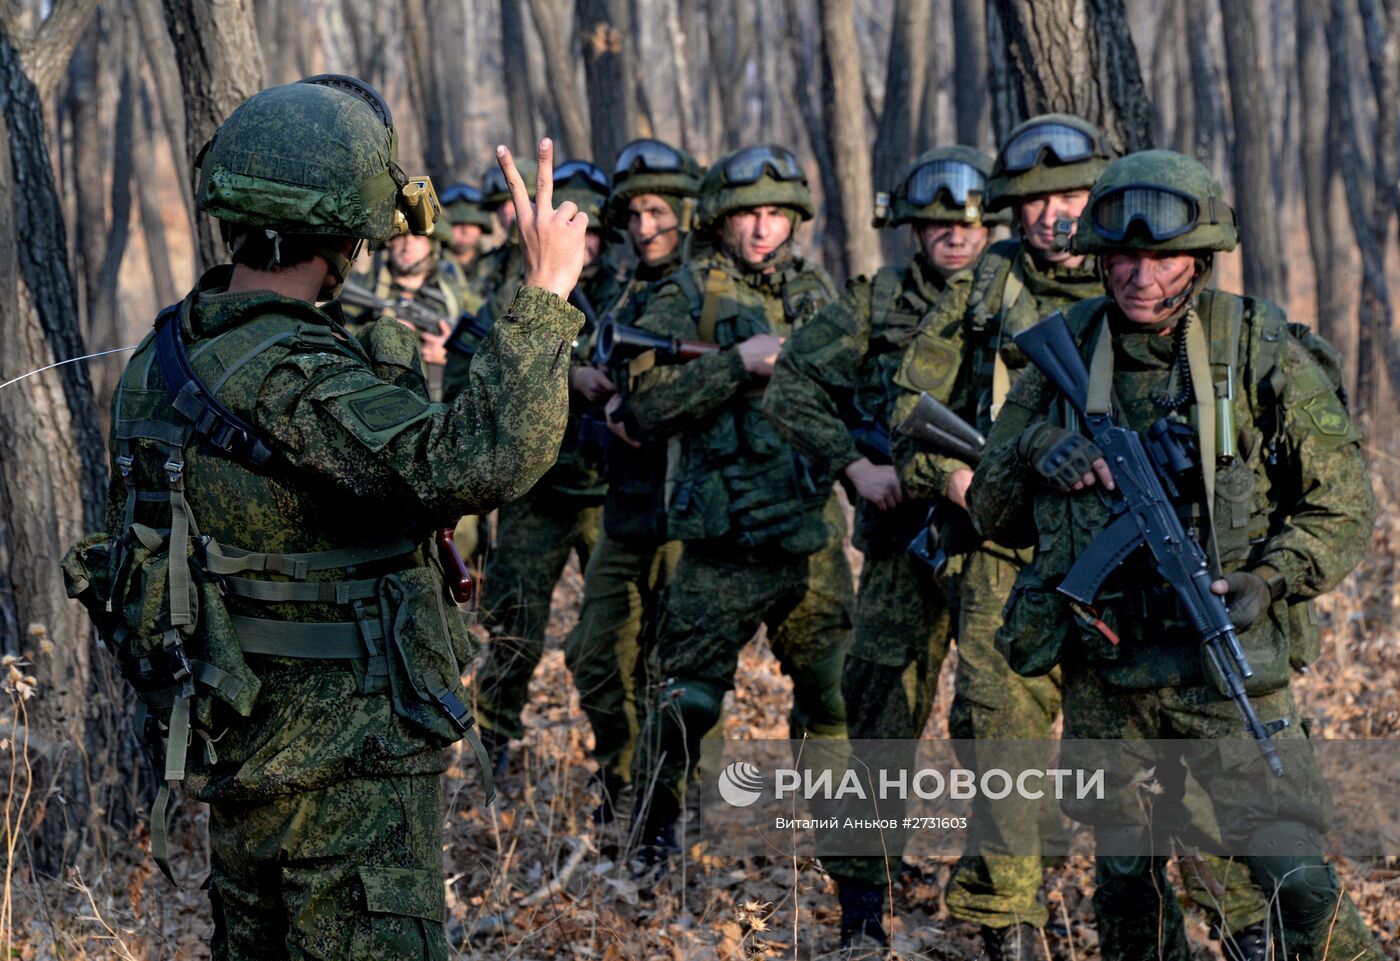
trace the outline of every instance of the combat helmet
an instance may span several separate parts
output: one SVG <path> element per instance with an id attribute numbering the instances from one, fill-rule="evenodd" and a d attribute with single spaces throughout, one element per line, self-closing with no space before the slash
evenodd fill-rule
<path id="1" fill-rule="evenodd" d="M 1094 185 L 1072 241 L 1075 253 L 1102 253 L 1114 250 L 1131 249 L 1178 252 L 1229 251 L 1237 247 L 1238 237 L 1234 213 L 1224 198 L 1221 186 L 1196 159 L 1170 150 L 1146 150 L 1112 161 Z"/>
<path id="2" fill-rule="evenodd" d="M 612 188 L 612 183 L 606 172 L 591 162 L 580 160 L 570 160 L 559 165 L 554 171 L 554 181 L 553 200 L 556 207 L 567 201 L 571 201 L 582 211 L 588 215 L 590 230 L 602 227 L 604 208 Z"/>
<path id="3" fill-rule="evenodd" d="M 783 146 L 764 144 L 741 149 L 726 155 L 712 164 L 701 183 L 697 222 L 702 230 L 714 230 L 726 215 L 744 209 L 771 205 L 792 209 L 802 221 L 811 219 L 815 213 L 806 176 L 794 155 Z"/>
<path id="4" fill-rule="evenodd" d="M 997 155 L 988 184 L 987 208 L 993 211 L 1002 210 L 1021 200 L 1041 194 L 1090 188 L 1113 157 L 1097 127 L 1082 118 L 1066 114 L 1045 114 L 1027 120 L 1012 130 Z"/>
<path id="5" fill-rule="evenodd" d="M 511 200 L 511 194 L 504 175 L 498 164 L 492 164 L 483 175 L 482 192 L 487 210 L 494 211 L 507 201 Z M 533 201 L 535 196 L 538 167 L 536 160 L 528 157 L 515 157 L 514 161 L 530 197 Z"/>
<path id="6" fill-rule="evenodd" d="M 620 231 L 626 228 L 629 202 L 637 196 L 653 194 L 669 199 L 689 199 L 697 196 L 704 170 L 690 153 L 654 139 L 640 139 L 627 144 L 619 153 L 614 165 L 612 191 L 608 199 L 605 215 L 608 225 Z M 690 229 L 681 210 L 677 209 L 677 216 L 682 219 L 681 230 Z"/>
<path id="7" fill-rule="evenodd" d="M 971 147 L 956 145 L 927 150 L 906 167 L 892 193 L 876 193 L 874 227 L 893 227 L 919 222 L 958 223 L 978 226 L 1005 220 L 1004 214 L 989 214 L 985 206 L 986 186 L 992 163 L 992 157 Z"/>
<path id="8" fill-rule="evenodd" d="M 221 222 L 226 240 L 243 228 L 257 228 L 277 234 L 359 238 L 381 242 L 401 232 L 430 233 L 440 210 L 429 177 L 407 177 L 397 164 L 397 137 L 388 107 L 373 87 L 353 77 L 326 74 L 263 90 L 249 98 L 232 113 L 201 151 L 196 162 L 200 172 L 196 204 Z"/>
<path id="9" fill-rule="evenodd" d="M 494 226 L 485 198 L 481 190 L 468 183 L 456 183 L 446 188 L 438 194 L 445 219 L 449 225 L 475 225 L 489 232 Z"/>

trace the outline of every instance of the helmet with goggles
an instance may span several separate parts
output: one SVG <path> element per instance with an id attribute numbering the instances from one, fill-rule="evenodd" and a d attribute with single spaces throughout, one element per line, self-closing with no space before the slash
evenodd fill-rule
<path id="1" fill-rule="evenodd" d="M 631 142 L 620 151 L 613 167 L 613 188 L 608 200 L 606 215 L 609 225 L 620 231 L 626 227 L 629 203 L 635 197 L 650 194 L 673 198 L 694 198 L 698 193 L 704 170 L 690 154 L 658 140 L 644 139 Z"/>
<path id="2" fill-rule="evenodd" d="M 1066 114 L 1045 114 L 1027 120 L 1012 130 L 997 155 L 988 184 L 987 208 L 996 211 L 1036 195 L 1090 188 L 1113 157 L 1097 127 L 1081 118 Z"/>
<path id="3" fill-rule="evenodd" d="M 465 183 L 456 183 L 439 192 L 438 197 L 443 210 L 444 218 L 450 225 L 475 225 L 489 232 L 494 225 L 482 191 L 472 185 Z"/>
<path id="4" fill-rule="evenodd" d="M 221 221 L 226 239 L 248 227 L 273 233 L 345 237 L 382 241 L 402 232 L 430 234 L 441 209 L 429 177 L 407 177 L 397 164 L 397 138 L 389 108 L 374 88 L 352 76 L 324 74 L 260 91 L 241 104 L 219 128 L 196 160 L 200 173 L 196 199 L 198 206 Z"/>
<path id="5" fill-rule="evenodd" d="M 603 210 L 611 190 L 611 182 L 605 171 L 590 162 L 581 160 L 570 160 L 559 165 L 554 171 L 554 203 L 556 207 L 566 201 L 571 201 L 590 217 L 590 229 L 602 226 Z"/>
<path id="6" fill-rule="evenodd" d="M 967 146 L 952 146 L 933 149 L 922 154 L 907 167 L 892 194 L 877 193 L 875 225 L 892 227 L 919 222 L 956 223 L 978 226 L 1003 218 L 988 215 L 984 202 L 991 158 L 980 151 Z"/>
<path id="7" fill-rule="evenodd" d="M 780 145 L 765 144 L 741 149 L 719 159 L 710 167 L 701 184 L 698 214 L 699 227 L 713 230 L 727 214 L 754 207 L 775 206 L 791 209 L 803 220 L 811 219 L 815 213 L 806 176 L 793 153 Z"/>
<path id="8" fill-rule="evenodd" d="M 482 191 L 487 209 L 493 211 L 512 198 L 505 176 L 498 164 L 492 164 L 483 175 Z M 529 197 L 533 200 L 535 196 L 538 167 L 534 158 L 514 157 L 515 165 L 524 183 Z"/>
<path id="9" fill-rule="evenodd" d="M 1222 187 L 1196 159 L 1170 150 L 1150 150 L 1131 154 L 1112 162 L 1094 185 L 1072 242 L 1076 253 L 1103 253 L 1115 250 L 1132 249 L 1175 252 L 1228 251 L 1237 247 L 1238 235 L 1233 210 L 1224 199 Z"/>

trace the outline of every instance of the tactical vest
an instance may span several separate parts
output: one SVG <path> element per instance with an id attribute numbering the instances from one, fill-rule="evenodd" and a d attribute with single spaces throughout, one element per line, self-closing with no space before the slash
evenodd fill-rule
<path id="1" fill-rule="evenodd" d="M 1106 632 L 1052 589 L 1108 524 L 1109 508 L 1101 497 L 1038 489 L 1033 502 L 1038 539 L 1034 559 L 1018 578 L 996 645 L 1021 673 L 1043 673 L 1059 660 L 1062 644 L 1066 655 L 1091 661 L 1108 682 L 1127 689 L 1200 684 L 1205 678 L 1198 644 L 1191 642 L 1190 625 L 1169 587 L 1159 584 L 1145 553 L 1135 556 L 1108 578 L 1096 601 Z M 1280 360 L 1286 338 L 1295 338 L 1327 367 L 1336 353 L 1314 334 L 1295 331 L 1279 308 L 1265 301 L 1208 290 L 1200 294 L 1192 322 L 1206 325 L 1209 365 L 1217 396 L 1225 395 L 1230 381 L 1235 387 L 1228 420 L 1236 427 L 1235 437 L 1218 436 L 1215 422 L 1204 426 L 1216 451 L 1233 447 L 1233 459 L 1215 470 L 1213 512 L 1214 549 L 1224 573 L 1247 568 L 1255 562 L 1253 550 L 1267 539 L 1279 502 L 1288 503 L 1303 492 L 1287 490 L 1277 468 L 1283 420 Z M 1304 667 L 1321 653 L 1316 610 L 1310 601 L 1275 603 L 1240 639 L 1255 673 L 1245 684 L 1249 694 L 1263 694 L 1286 685 L 1292 669 Z M 1106 297 L 1079 302 L 1066 315 L 1087 366 L 1108 313 Z M 1194 497 L 1178 507 L 1183 524 L 1208 546 L 1203 486 L 1197 486 Z M 1078 430 L 1077 418 L 1062 397 L 1052 402 L 1050 423 Z"/>
<path id="2" fill-rule="evenodd" d="M 306 519 L 288 516 L 271 485 L 275 478 L 296 478 L 252 425 L 260 378 L 289 355 L 342 355 L 368 366 L 371 362 L 358 343 L 312 306 L 279 299 L 240 317 L 241 322 L 185 350 L 182 335 L 193 299 L 164 311 L 126 369 L 115 393 L 112 434 L 124 505 L 119 529 L 85 537 L 62 562 L 69 594 L 83 602 L 141 702 L 136 726 L 162 784 L 152 810 L 152 855 L 168 877 L 167 811 L 171 791 L 185 778 L 187 765 L 213 766 L 222 733 L 251 714 L 260 689 L 259 672 L 276 663 L 262 658 L 344 662 L 356 669 L 362 695 L 386 696 L 428 749 L 467 737 L 479 746 L 460 676 L 478 649 L 457 607 L 445 594 L 442 570 L 425 546 L 427 531 L 412 530 L 363 544 L 333 533 L 325 540 L 349 542 L 331 549 L 297 553 L 263 551 L 256 542 L 236 545 L 204 533 L 197 517 L 201 488 L 247 491 L 246 508 L 238 518 L 220 517 L 215 529 L 276 522 L 281 530 L 296 530 Z M 197 734 L 202 751 L 198 758 L 186 753 Z"/>
<path id="3" fill-rule="evenodd" d="M 762 386 L 741 391 L 697 427 L 674 439 L 668 454 L 668 535 L 684 541 L 731 539 L 744 549 L 771 548 L 793 554 L 809 554 L 821 548 L 828 537 L 821 510 L 831 495 L 831 477 L 820 476 L 781 437 L 761 409 Z M 768 275 L 740 276 L 721 254 L 690 263 L 670 278 L 685 296 L 700 339 L 728 348 L 758 334 L 790 335 L 835 296 L 830 281 L 821 269 L 797 258 Z"/>

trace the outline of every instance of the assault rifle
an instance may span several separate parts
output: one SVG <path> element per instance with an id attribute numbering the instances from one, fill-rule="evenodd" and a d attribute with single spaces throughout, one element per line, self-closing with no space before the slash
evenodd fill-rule
<path id="1" fill-rule="evenodd" d="M 1180 476 L 1180 450 L 1169 450 L 1160 442 L 1173 432 L 1160 421 L 1148 433 L 1148 442 L 1138 433 L 1116 423 L 1110 413 L 1088 411 L 1089 373 L 1062 313 L 1057 311 L 1035 326 L 1015 337 L 1015 343 L 1069 401 L 1110 467 L 1115 482 L 1112 521 L 1069 570 L 1058 588 L 1081 615 L 1102 624 L 1092 603 L 1106 577 L 1141 546 L 1149 548 L 1158 571 L 1174 591 L 1201 641 L 1207 660 L 1217 673 L 1274 776 L 1283 776 L 1284 769 L 1271 737 L 1287 725 L 1286 719 L 1262 723 L 1248 697 L 1243 682 L 1253 674 L 1222 597 L 1211 591 L 1212 574 L 1204 551 L 1183 526 L 1172 501 L 1181 497 L 1174 475 Z"/>
<path id="2" fill-rule="evenodd" d="M 424 302 L 408 298 L 393 300 L 381 297 L 353 281 L 347 281 L 343 288 L 339 299 L 345 304 L 355 307 L 367 308 L 392 317 L 397 320 L 408 323 L 421 331 L 436 335 L 440 333 L 440 324 L 451 319 Z"/>
<path id="3" fill-rule="evenodd" d="M 981 433 L 941 402 L 924 392 L 913 410 L 896 428 L 900 433 L 913 439 L 926 452 L 955 458 L 975 467 L 981 460 L 985 439 Z M 980 538 L 965 509 L 940 496 L 930 509 L 924 526 L 908 546 L 907 553 L 926 565 L 938 576 L 942 576 L 952 556 L 973 550 Z"/>
<path id="4" fill-rule="evenodd" d="M 600 366 L 607 367 L 627 361 L 650 351 L 654 353 L 656 365 L 683 363 L 718 350 L 718 346 L 707 342 L 684 340 L 671 336 L 657 334 L 638 328 L 620 324 L 608 318 L 600 324 L 595 351 L 595 360 Z"/>

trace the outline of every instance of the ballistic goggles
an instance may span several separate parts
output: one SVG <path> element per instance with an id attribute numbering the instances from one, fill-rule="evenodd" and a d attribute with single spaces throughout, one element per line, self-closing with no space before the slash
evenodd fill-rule
<path id="1" fill-rule="evenodd" d="M 652 139 L 635 140 L 623 148 L 615 162 L 613 176 L 629 175 L 640 171 L 658 173 L 680 172 L 685 170 L 684 159 L 678 151 L 663 142 Z"/>
<path id="2" fill-rule="evenodd" d="M 1225 203 L 1209 196 L 1204 211 L 1196 198 L 1178 191 L 1155 185 L 1127 185 L 1109 191 L 1094 201 L 1090 210 L 1091 222 L 1100 236 L 1111 242 L 1124 241 L 1135 223 L 1141 224 L 1153 241 L 1166 241 L 1180 236 L 1203 224 L 1234 224 L 1233 213 Z"/>
<path id="3" fill-rule="evenodd" d="M 600 168 L 590 162 L 579 160 L 571 160 L 560 165 L 553 171 L 553 181 L 556 189 L 575 179 L 582 178 L 599 193 L 606 195 L 611 191 L 611 183 L 606 173 Z"/>
<path id="4" fill-rule="evenodd" d="M 946 192 L 956 206 L 966 206 L 970 193 L 980 196 L 985 193 L 986 177 L 979 171 L 970 165 L 960 161 L 942 160 L 924 164 L 911 173 L 905 182 L 905 199 L 915 207 L 924 207 L 934 202 L 940 192 Z"/>
<path id="5" fill-rule="evenodd" d="M 1040 164 L 1047 153 L 1053 156 L 1060 165 L 1086 160 L 1096 156 L 1108 157 L 1095 136 L 1087 132 L 1065 124 L 1046 123 L 1034 126 L 1020 133 L 1007 144 L 1002 152 L 1002 171 L 1013 173 L 1029 170 Z"/>
<path id="6" fill-rule="evenodd" d="M 806 181 L 805 175 L 793 154 L 784 148 L 766 145 L 743 149 L 725 161 L 723 170 L 726 186 L 741 186 L 755 183 L 767 174 L 777 181 Z"/>
<path id="7" fill-rule="evenodd" d="M 479 205 L 484 203 L 484 195 L 482 191 L 468 184 L 453 184 L 437 196 L 442 205 L 449 205 L 461 202 Z"/>

